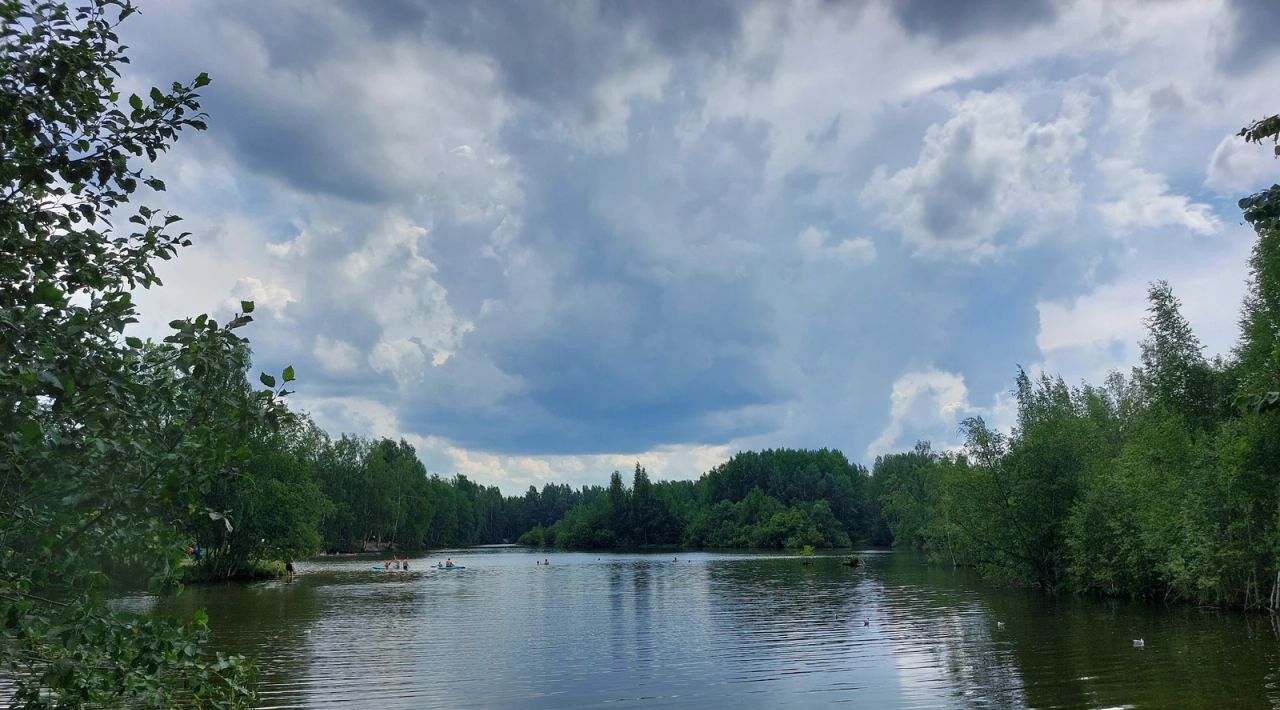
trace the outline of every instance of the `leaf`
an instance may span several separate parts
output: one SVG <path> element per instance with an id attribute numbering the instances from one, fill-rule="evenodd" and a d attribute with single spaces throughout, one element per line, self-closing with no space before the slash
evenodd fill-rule
<path id="1" fill-rule="evenodd" d="M 59 305 L 63 300 L 63 292 L 55 285 L 51 282 L 44 281 L 37 284 L 34 290 L 35 302 L 46 305 Z"/>
<path id="2" fill-rule="evenodd" d="M 38 379 L 43 382 L 59 390 L 64 390 L 63 385 L 60 379 L 54 374 L 46 370 L 43 370 L 38 373 Z"/>
<path id="3" fill-rule="evenodd" d="M 254 301 L 250 300 L 242 300 L 240 304 L 241 306 L 241 310 L 246 314 L 252 313 L 254 311 L 255 305 Z"/>
<path id="4" fill-rule="evenodd" d="M 274 377 L 264 372 L 260 374 L 260 382 L 264 385 L 273 389 L 276 385 L 276 381 Z"/>
<path id="5" fill-rule="evenodd" d="M 138 95 L 134 94 L 129 97 L 129 103 L 132 108 L 136 110 L 141 110 L 143 107 L 143 101 Z"/>
<path id="6" fill-rule="evenodd" d="M 282 376 L 284 382 L 289 382 L 294 381 L 295 377 L 295 372 L 293 366 L 287 366 L 283 371 Z"/>
<path id="7" fill-rule="evenodd" d="M 140 338 L 132 336 L 128 336 L 125 340 L 127 345 L 132 348 L 139 349 L 143 346 L 143 342 Z"/>

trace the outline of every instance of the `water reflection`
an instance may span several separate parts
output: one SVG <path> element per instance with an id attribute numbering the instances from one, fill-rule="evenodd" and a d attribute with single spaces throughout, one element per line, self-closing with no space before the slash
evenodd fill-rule
<path id="1" fill-rule="evenodd" d="M 863 568 L 842 567 L 837 558 L 818 558 L 808 567 L 795 558 L 755 555 L 634 555 L 558 554 L 549 566 L 535 565 L 532 551 L 449 551 L 468 568 L 454 573 L 427 569 L 423 558 L 411 574 L 373 572 L 366 557 L 304 563 L 295 582 L 194 588 L 157 606 L 161 612 L 185 615 L 207 607 L 217 646 L 260 658 L 262 697 L 268 707 L 649 707 L 734 706 L 735 710 L 854 702 L 867 707 L 1280 707 L 1280 633 L 1264 618 L 992 590 L 964 571 L 928 565 L 908 554 L 871 554 Z M 1146 649 L 1134 650 L 1131 639 L 1146 638 Z"/>

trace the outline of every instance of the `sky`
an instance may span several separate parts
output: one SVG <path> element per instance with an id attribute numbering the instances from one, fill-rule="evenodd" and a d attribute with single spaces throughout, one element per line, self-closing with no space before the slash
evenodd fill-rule
<path id="1" fill-rule="evenodd" d="M 861 464 L 928 439 L 939 449 L 959 444 L 958 421 L 975 415 L 1004 428 L 1014 421 L 1011 388 L 1018 366 L 1088 383 L 1137 364 L 1148 283 L 1168 279 L 1209 355 L 1231 350 L 1253 236 L 1235 205 L 1240 196 L 1278 180 L 1280 163 L 1234 135 L 1247 122 L 1277 112 L 1280 4 L 1266 0 L 700 2 L 243 2 L 149 2 L 120 29 L 131 58 L 122 87 L 138 93 L 207 71 L 214 81 L 202 93 L 210 130 L 186 135 L 155 167 L 169 188 L 146 203 L 182 215 L 196 243 L 159 270 L 165 286 L 139 295 L 139 334 L 161 336 L 168 320 L 206 312 L 226 318 L 246 298 L 258 304 L 249 335 L 257 369 L 299 373 L 293 404 L 330 432 L 405 438 L 433 474 L 460 473 L 512 495 L 548 482 L 596 484 L 640 461 L 655 479 L 693 479 L 739 450 L 834 447 Z"/>

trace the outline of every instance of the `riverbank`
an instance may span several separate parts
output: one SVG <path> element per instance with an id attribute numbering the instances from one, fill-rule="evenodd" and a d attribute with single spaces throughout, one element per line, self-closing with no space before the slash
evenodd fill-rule
<path id="1" fill-rule="evenodd" d="M 251 566 L 228 573 L 220 570 L 214 570 L 198 564 L 192 564 L 184 566 L 180 580 L 184 584 L 209 584 L 223 582 L 251 582 L 288 576 L 286 561 L 255 561 Z"/>

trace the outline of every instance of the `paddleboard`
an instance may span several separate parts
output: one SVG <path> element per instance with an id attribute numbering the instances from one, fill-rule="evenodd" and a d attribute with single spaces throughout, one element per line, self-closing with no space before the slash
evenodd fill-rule
<path id="1" fill-rule="evenodd" d="M 433 568 L 441 571 L 449 571 L 456 570 L 465 569 L 466 566 L 456 565 L 451 567 L 446 567 L 438 566 Z"/>

